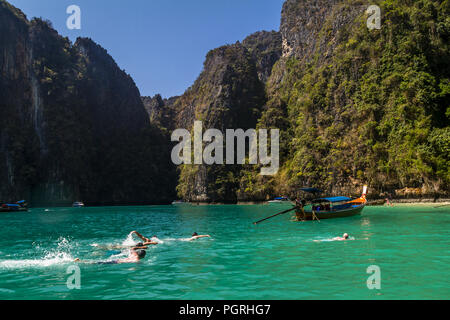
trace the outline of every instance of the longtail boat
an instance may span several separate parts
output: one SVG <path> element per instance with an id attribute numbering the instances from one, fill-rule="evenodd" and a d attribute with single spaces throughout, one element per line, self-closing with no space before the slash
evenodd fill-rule
<path id="1" fill-rule="evenodd" d="M 363 210 L 367 203 L 366 197 L 367 191 L 367 186 L 365 186 L 361 198 L 353 199 L 345 196 L 321 198 L 311 201 L 311 204 L 303 208 L 301 204 L 297 206 L 296 215 L 299 220 L 310 220 L 319 219 L 317 220 L 354 216 L 360 214 Z"/>
<path id="2" fill-rule="evenodd" d="M 28 209 L 27 204 L 25 200 L 22 200 L 15 203 L 9 203 L 1 204 L 0 207 L 0 212 L 24 212 L 28 211 Z"/>
<path id="3" fill-rule="evenodd" d="M 254 223 L 255 225 L 281 215 L 291 212 L 295 210 L 296 221 L 301 221 L 316 220 L 337 218 L 354 216 L 360 214 L 363 210 L 367 203 L 366 197 L 367 191 L 367 186 L 364 187 L 362 196 L 356 199 L 350 199 L 352 198 L 342 196 L 338 197 L 334 197 L 320 198 L 310 201 L 308 206 L 306 200 L 296 201 L 294 206 L 291 208 L 255 222 Z M 315 194 L 323 192 L 321 190 L 314 188 L 304 188 L 301 191 Z"/>

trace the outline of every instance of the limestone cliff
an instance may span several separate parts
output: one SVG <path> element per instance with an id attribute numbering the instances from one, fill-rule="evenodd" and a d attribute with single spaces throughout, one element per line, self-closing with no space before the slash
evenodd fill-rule
<path id="1" fill-rule="evenodd" d="M 274 64 L 279 60 L 282 55 L 282 38 L 280 33 L 273 31 L 269 32 L 265 31 L 257 32 L 247 37 L 242 43 L 244 47 L 246 47 L 256 64 L 259 79 L 265 83 L 271 75 Z"/>
<path id="2" fill-rule="evenodd" d="M 277 192 L 294 195 L 301 185 L 318 186 L 332 194 L 357 194 L 364 183 L 369 184 L 371 195 L 381 196 L 406 187 L 420 188 L 423 197 L 449 193 L 449 152 L 450 140 L 448 103 L 444 102 L 449 96 L 448 86 L 450 78 L 448 36 L 449 32 L 448 15 L 450 9 L 448 1 L 409 1 L 379 2 L 382 14 L 381 30 L 369 30 L 366 25 L 368 4 L 363 1 L 327 0 L 287 0 L 283 7 L 280 31 L 282 35 L 283 56 L 275 66 L 267 83 L 268 104 L 259 122 L 259 126 L 277 126 L 283 129 L 283 168 L 271 182 Z"/>
<path id="3" fill-rule="evenodd" d="M 225 133 L 227 129 L 244 129 L 255 128 L 265 99 L 264 85 L 259 78 L 255 61 L 247 49 L 240 42 L 232 45 L 224 46 L 211 51 L 207 55 L 203 71 L 192 87 L 187 90 L 173 105 L 177 127 L 191 130 L 195 120 L 202 120 L 205 129 L 215 128 Z M 215 165 L 211 166 L 201 165 L 190 166 L 186 165 L 181 170 L 178 190 L 181 197 L 195 201 L 222 202 L 237 202 L 237 191 L 242 167 L 237 165 Z"/>
<path id="4" fill-rule="evenodd" d="M 174 168 L 170 161 L 170 150 L 166 143 L 166 136 L 155 126 L 150 124 L 138 90 L 130 76 L 120 69 L 106 51 L 89 39 L 80 39 L 73 45 L 54 30 L 49 22 L 38 19 L 28 21 L 23 13 L 2 0 L 0 4 L 0 101 L 0 178 L 3 182 L 0 187 L 0 200 L 9 201 L 25 198 L 35 205 L 44 204 L 67 204 L 80 199 L 90 204 L 151 203 L 169 202 L 174 196 Z"/>

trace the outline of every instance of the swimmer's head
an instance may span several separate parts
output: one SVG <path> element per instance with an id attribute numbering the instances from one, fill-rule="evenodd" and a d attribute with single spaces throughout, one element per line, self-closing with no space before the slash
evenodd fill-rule
<path id="1" fill-rule="evenodd" d="M 144 250 L 137 250 L 136 253 L 139 259 L 141 259 L 145 258 L 146 254 L 146 251 Z"/>
<path id="2" fill-rule="evenodd" d="M 136 246 L 138 247 L 142 247 L 145 245 L 141 242 L 139 243 L 137 243 Z"/>
<path id="3" fill-rule="evenodd" d="M 343 236 L 344 239 L 348 239 L 349 237 L 349 236 L 346 232 Z"/>
<path id="4" fill-rule="evenodd" d="M 199 233 L 194 232 L 192 236 L 194 237 L 199 235 L 197 234 Z"/>
<path id="5" fill-rule="evenodd" d="M 155 235 L 153 235 L 152 238 L 157 238 L 157 236 Z"/>

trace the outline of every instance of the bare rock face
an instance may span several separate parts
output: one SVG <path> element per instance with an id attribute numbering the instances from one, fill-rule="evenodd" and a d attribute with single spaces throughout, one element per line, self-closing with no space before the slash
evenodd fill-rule
<path id="1" fill-rule="evenodd" d="M 283 6 L 280 30 L 282 37 L 283 58 L 293 56 L 298 59 L 308 61 L 317 53 L 326 57 L 332 54 L 333 50 L 338 43 L 341 36 L 352 21 L 367 8 L 362 5 L 363 1 L 355 1 L 350 4 L 342 0 L 287 0 Z"/>
<path id="2" fill-rule="evenodd" d="M 0 132 L 1 140 L 0 177 L 4 181 L 0 188 L 0 198 L 6 200 L 14 200 L 20 198 L 26 198 L 30 200 L 39 193 L 62 201 L 76 193 L 75 189 L 65 183 L 60 168 L 56 168 L 56 161 L 50 161 L 49 155 L 50 149 L 58 150 L 54 157 L 59 156 L 64 149 L 58 147 L 50 137 L 54 132 L 53 120 L 56 116 L 47 102 L 51 101 L 55 95 L 61 95 L 61 91 L 55 87 L 55 81 L 60 81 L 62 77 L 76 77 L 70 68 L 61 68 L 58 74 L 55 70 L 67 61 L 63 59 L 59 61 L 53 57 L 70 56 L 70 51 L 62 43 L 66 41 L 58 36 L 48 23 L 38 19 L 29 22 L 23 13 L 6 2 L 0 1 L 0 28 L 2 35 L 0 42 L 0 71 L 2 75 L 0 79 L 0 105 L 1 119 Z M 65 112 L 61 106 L 61 115 Z M 69 103 L 75 99 L 67 99 Z"/>
<path id="3" fill-rule="evenodd" d="M 165 104 L 161 96 L 161 95 L 158 94 L 153 97 L 142 97 L 142 101 L 147 112 L 150 120 L 151 122 L 156 121 L 159 117 L 158 115 L 160 114 Z"/>
<path id="4" fill-rule="evenodd" d="M 104 128 L 103 134 L 108 135 L 119 128 L 132 134 L 148 126 L 149 121 L 146 118 L 146 113 L 141 100 L 139 92 L 132 77 L 118 67 L 112 57 L 108 54 L 106 50 L 88 38 L 78 38 L 74 46 L 74 50 L 80 53 L 78 64 L 84 66 L 86 75 L 83 80 L 87 80 L 85 89 L 90 90 L 86 93 L 89 97 L 89 103 L 96 103 L 96 107 L 92 108 L 94 119 L 98 126 Z"/>
<path id="5" fill-rule="evenodd" d="M 147 112 L 151 123 L 166 129 L 173 130 L 175 129 L 174 117 L 174 113 L 173 106 L 178 98 L 177 96 L 166 99 L 164 99 L 158 94 L 153 97 L 142 97 L 142 101 Z"/>
<path id="6" fill-rule="evenodd" d="M 300 59 L 311 56 L 316 49 L 317 36 L 322 29 L 325 23 L 327 18 L 336 4 L 343 1 L 337 0 L 315 0 L 311 1 L 305 0 L 287 0 L 283 5 L 280 31 L 282 35 L 283 57 L 295 56 Z"/>
<path id="7" fill-rule="evenodd" d="M 265 83 L 271 75 L 273 66 L 282 57 L 282 42 L 281 33 L 274 31 L 269 32 L 265 31 L 257 32 L 247 37 L 242 43 L 247 49 L 256 63 L 257 70 L 259 79 Z"/>
<path id="8" fill-rule="evenodd" d="M 259 116 L 259 110 L 265 98 L 264 86 L 259 79 L 255 63 L 248 51 L 242 44 L 237 43 L 233 45 L 224 46 L 211 51 L 207 55 L 203 71 L 192 87 L 187 90 L 173 105 L 176 112 L 176 122 L 179 128 L 191 128 L 195 119 L 202 119 L 206 127 L 219 129 L 248 128 L 255 124 Z"/>
<path id="9" fill-rule="evenodd" d="M 35 168 L 28 162 L 37 160 L 39 147 L 34 146 L 39 144 L 37 135 L 33 125 L 34 118 L 36 114 L 33 103 L 32 76 L 31 60 L 32 54 L 32 48 L 28 31 L 29 26 L 25 16 L 22 12 L 1 0 L 0 5 L 0 28 L 1 32 L 0 41 L 0 181 L 0 201 L 10 199 L 23 192 L 34 180 L 36 173 Z"/>

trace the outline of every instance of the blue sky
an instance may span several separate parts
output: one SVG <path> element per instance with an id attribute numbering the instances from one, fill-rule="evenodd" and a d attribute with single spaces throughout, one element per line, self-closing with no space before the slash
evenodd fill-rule
<path id="1" fill-rule="evenodd" d="M 159 92 L 164 98 L 182 94 L 195 80 L 202 70 L 204 60 L 208 51 L 222 45 L 241 41 L 248 35 L 259 30 L 279 30 L 283 0 L 136 0 L 130 1 L 102 0 L 7 0 L 12 4 L 22 10 L 28 18 L 39 17 L 50 20 L 57 31 L 75 41 L 78 36 L 89 37 L 105 48 L 116 61 L 118 65 L 133 77 L 142 95 L 153 95 Z M 81 30 L 69 30 L 66 26 L 66 21 L 69 16 L 66 12 L 67 7 L 72 4 L 79 5 L 82 15 Z"/>

